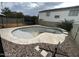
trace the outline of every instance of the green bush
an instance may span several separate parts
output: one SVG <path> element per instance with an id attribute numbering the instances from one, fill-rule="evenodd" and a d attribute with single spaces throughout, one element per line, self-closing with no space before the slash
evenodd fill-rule
<path id="1" fill-rule="evenodd" d="M 58 27 L 62 28 L 68 31 L 69 33 L 73 27 L 73 22 L 75 21 L 71 20 L 64 20 L 66 21 L 62 21 L 61 24 L 58 25 Z"/>

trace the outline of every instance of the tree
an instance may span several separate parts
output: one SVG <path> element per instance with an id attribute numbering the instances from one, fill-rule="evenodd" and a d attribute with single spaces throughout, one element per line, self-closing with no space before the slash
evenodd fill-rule
<path id="1" fill-rule="evenodd" d="M 32 19 L 35 24 L 38 23 L 38 17 L 37 16 L 33 16 L 31 17 Z"/>
<path id="2" fill-rule="evenodd" d="M 11 10 L 9 8 L 5 7 L 4 10 L 3 8 L 1 13 L 7 16 L 10 16 L 11 12 Z"/>
<path id="3" fill-rule="evenodd" d="M 25 14 L 24 19 L 25 24 L 28 24 L 33 25 L 37 23 L 38 17 L 36 16 L 32 16 L 26 15 Z"/>
<path id="4" fill-rule="evenodd" d="M 24 16 L 22 12 L 14 12 L 9 9 L 10 8 L 5 7 L 4 10 L 3 8 L 1 13 L 7 16 L 7 17 L 18 18 L 22 18 Z"/>
<path id="5" fill-rule="evenodd" d="M 35 16 L 30 17 L 34 20 L 39 19 L 37 18 L 39 17 Z"/>
<path id="6" fill-rule="evenodd" d="M 18 14 L 16 11 L 16 16 L 17 18 L 21 18 L 24 17 L 23 13 L 22 12 L 18 12 Z"/>

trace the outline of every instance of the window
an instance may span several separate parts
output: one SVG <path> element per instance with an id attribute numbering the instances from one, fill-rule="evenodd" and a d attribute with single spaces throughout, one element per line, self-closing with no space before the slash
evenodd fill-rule
<path id="1" fill-rule="evenodd" d="M 55 15 L 55 18 L 60 18 L 60 16 L 59 15 Z"/>
<path id="2" fill-rule="evenodd" d="M 79 10 L 77 9 L 73 9 L 75 10 L 70 10 L 69 15 L 70 16 L 78 16 Z"/>
<path id="3" fill-rule="evenodd" d="M 50 12 L 48 11 L 46 14 L 46 16 L 50 16 Z"/>

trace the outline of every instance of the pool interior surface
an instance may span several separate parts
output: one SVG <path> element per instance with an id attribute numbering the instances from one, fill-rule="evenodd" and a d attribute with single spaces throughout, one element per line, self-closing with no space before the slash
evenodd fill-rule
<path id="1" fill-rule="evenodd" d="M 40 27 L 29 27 L 27 28 L 21 28 L 17 29 L 12 32 L 13 35 L 19 38 L 26 39 L 31 39 L 43 33 L 48 33 L 61 34 L 63 32 L 57 29 L 48 28 Z"/>

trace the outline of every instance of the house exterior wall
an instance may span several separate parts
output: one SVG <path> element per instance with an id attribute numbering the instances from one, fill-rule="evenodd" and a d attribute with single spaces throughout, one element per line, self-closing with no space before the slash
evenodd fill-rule
<path id="1" fill-rule="evenodd" d="M 54 27 L 58 25 L 59 24 L 61 23 L 59 22 L 55 22 L 45 21 L 39 20 L 38 22 L 40 25 L 52 27 L 53 26 Z"/>
<path id="2" fill-rule="evenodd" d="M 51 22 L 60 22 L 66 19 L 67 20 L 75 20 L 73 21 L 78 22 L 79 20 L 79 13 L 78 16 L 69 16 L 69 14 L 70 10 L 72 10 L 72 8 L 71 9 L 66 9 L 62 10 L 63 9 L 59 10 L 54 11 L 56 10 L 53 11 L 49 11 L 50 13 L 50 15 L 48 16 L 45 14 L 48 12 L 40 12 L 39 15 L 39 21 L 44 21 Z M 55 18 L 56 15 L 59 15 L 61 17 L 59 18 Z M 79 7 L 77 7 L 78 10 L 79 8 Z M 73 8 L 74 9 L 75 9 L 77 8 Z M 40 20 L 40 19 L 41 19 L 42 20 Z"/>
<path id="3" fill-rule="evenodd" d="M 79 20 L 79 13 L 78 16 L 69 16 L 69 13 L 70 9 L 65 9 L 67 10 L 62 10 L 54 11 L 50 11 L 50 16 L 46 16 L 46 12 L 39 13 L 39 19 L 43 19 L 43 21 L 49 21 L 56 22 L 60 22 L 60 21 L 65 19 L 72 20 L 79 21 L 78 18 Z M 58 19 L 53 16 L 58 15 L 61 17 L 59 18 Z"/>

